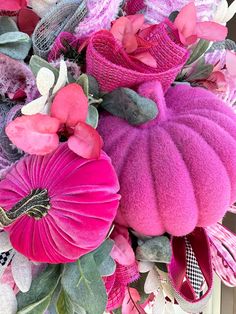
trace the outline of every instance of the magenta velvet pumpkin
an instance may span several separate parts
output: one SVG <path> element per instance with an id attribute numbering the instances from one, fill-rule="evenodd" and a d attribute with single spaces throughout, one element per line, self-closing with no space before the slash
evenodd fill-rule
<path id="1" fill-rule="evenodd" d="M 105 142 L 104 148 L 111 158 L 118 175 L 121 187 L 120 193 L 122 197 L 116 220 L 120 224 L 130 227 L 143 234 L 150 235 L 159 235 L 165 232 L 178 236 L 188 234 L 197 226 L 205 227 L 215 223 L 223 217 L 228 207 L 236 198 L 236 114 L 210 92 L 200 88 L 193 88 L 187 85 L 181 85 L 170 88 L 164 99 L 159 82 L 149 82 L 140 86 L 138 92 L 143 96 L 150 98 L 156 102 L 160 112 L 156 119 L 140 127 L 130 125 L 122 119 L 106 114 L 100 119 L 99 130 Z"/>
<path id="2" fill-rule="evenodd" d="M 13 217 L 16 220 L 4 229 L 9 233 L 11 243 L 16 250 L 34 261 L 50 263 L 63 263 L 75 261 L 81 256 L 97 248 L 104 240 L 110 228 L 116 213 L 120 197 L 117 193 L 119 189 L 117 177 L 109 158 L 103 151 L 99 160 L 90 160 L 80 157 L 70 150 L 66 144 L 61 144 L 54 153 L 44 156 L 31 155 L 19 161 L 16 165 L 0 183 L 0 206 L 7 211 L 8 218 L 4 218 L 1 212 L 1 222 Z M 18 202 L 24 199 L 30 195 L 30 203 L 34 202 L 34 206 L 21 214 L 17 209 L 12 210 L 17 203 L 18 208 L 22 205 Z M 31 194 L 37 195 L 34 199 Z"/>

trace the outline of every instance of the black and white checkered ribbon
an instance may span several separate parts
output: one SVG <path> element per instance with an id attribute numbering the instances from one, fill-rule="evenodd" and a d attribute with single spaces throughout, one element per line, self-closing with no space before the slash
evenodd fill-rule
<path id="1" fill-rule="evenodd" d="M 191 245 L 187 238 L 188 237 L 185 237 L 186 249 L 187 269 L 186 271 L 188 279 L 189 279 L 197 296 L 199 297 L 202 290 L 202 287 L 204 282 L 204 278 L 200 269 L 199 265 L 197 261 Z"/>

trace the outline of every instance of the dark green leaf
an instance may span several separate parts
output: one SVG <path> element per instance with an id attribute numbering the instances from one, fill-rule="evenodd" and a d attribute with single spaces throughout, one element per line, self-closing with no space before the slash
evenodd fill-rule
<path id="1" fill-rule="evenodd" d="M 57 310 L 58 314 L 73 314 L 74 312 L 74 307 L 72 302 L 70 298 L 66 292 L 62 289 L 62 290 L 59 296 L 57 303 Z"/>
<path id="2" fill-rule="evenodd" d="M 29 305 L 21 309 L 22 310 L 17 311 L 17 314 L 44 314 L 48 307 L 50 303 L 51 298 L 50 295 L 37 302 Z"/>
<path id="3" fill-rule="evenodd" d="M 112 239 L 106 239 L 101 246 L 91 253 L 94 257 L 94 259 L 98 268 L 99 272 L 101 276 L 108 276 L 113 274 L 115 270 L 116 266 L 116 265 L 114 261 L 111 257 L 110 254 L 112 249 L 114 245 L 114 241 L 110 240 Z"/>
<path id="4" fill-rule="evenodd" d="M 116 268 L 116 264 L 112 258 L 111 256 L 108 256 L 98 267 L 99 272 L 101 276 L 112 276 L 110 275 L 114 274 Z"/>
<path id="5" fill-rule="evenodd" d="M 193 82 L 199 80 L 203 80 L 208 78 L 212 72 L 214 68 L 214 66 L 210 64 L 206 64 L 203 58 L 197 65 L 196 64 L 195 70 L 187 79 L 188 82 Z"/>
<path id="6" fill-rule="evenodd" d="M 140 278 L 134 282 L 130 284 L 130 287 L 135 288 L 139 293 L 141 298 L 140 303 L 146 302 L 145 301 L 148 297 L 149 295 L 145 293 L 144 288 L 145 283 L 148 273 L 148 272 L 146 273 L 142 273 L 140 274 Z"/>
<path id="7" fill-rule="evenodd" d="M 93 105 L 89 105 L 87 119 L 86 118 L 86 123 L 90 125 L 94 128 L 96 129 L 98 124 L 99 117 L 98 110 Z"/>
<path id="8" fill-rule="evenodd" d="M 156 103 L 150 99 L 142 97 L 134 91 L 130 89 L 126 88 L 119 88 L 105 95 L 104 96 L 101 105 L 103 108 L 112 114 L 126 120 L 131 124 L 136 125 L 142 124 L 150 120 L 156 118 L 158 111 Z"/>
<path id="9" fill-rule="evenodd" d="M 105 310 L 107 301 L 107 297 L 106 290 L 98 270 L 94 259 L 93 254 L 90 253 L 80 258 L 77 263 L 72 263 L 65 265 L 65 270 L 64 270 L 61 282 L 64 289 L 74 304 L 78 304 L 78 306 L 84 308 L 87 314 L 102 314 Z"/>
<path id="10" fill-rule="evenodd" d="M 174 23 L 174 22 L 177 17 L 179 13 L 179 11 L 173 11 L 169 16 L 169 20 Z"/>
<path id="11" fill-rule="evenodd" d="M 9 32 L 14 32 L 18 31 L 18 28 L 16 24 L 12 19 L 13 18 L 11 18 L 7 16 L 1 16 L 0 19 L 0 34 L 3 34 Z"/>
<path id="12" fill-rule="evenodd" d="M 59 70 L 54 67 L 51 65 L 46 61 L 38 56 L 34 55 L 33 55 L 30 60 L 30 62 L 29 64 L 31 69 L 35 76 L 36 77 L 38 73 L 39 70 L 43 67 L 45 67 L 52 71 L 54 73 L 56 81 L 57 81 L 59 74 Z"/>
<path id="13" fill-rule="evenodd" d="M 204 55 L 204 54 L 207 50 L 209 46 L 210 42 L 206 40 L 201 39 L 194 48 L 192 53 L 188 61 L 187 60 L 187 64 L 191 64 L 197 60 L 202 56 Z"/>
<path id="14" fill-rule="evenodd" d="M 138 246 L 136 250 L 136 256 L 137 260 L 143 261 L 156 262 L 165 263 L 169 263 L 171 258 L 171 248 L 170 241 L 167 237 L 163 236 L 158 236 L 160 237 L 152 237 L 151 239 L 143 240 L 145 241 L 139 240 L 138 242 Z"/>
<path id="15" fill-rule="evenodd" d="M 94 251 L 90 254 L 93 254 L 95 262 L 96 262 L 97 266 L 101 265 L 105 259 L 109 256 L 114 245 L 114 241 L 110 239 L 107 239 Z"/>
<path id="16" fill-rule="evenodd" d="M 88 75 L 89 87 L 89 93 L 91 96 L 92 94 L 94 98 L 100 98 L 100 91 L 98 83 L 96 79 L 92 76 Z"/>
<path id="17" fill-rule="evenodd" d="M 227 39 L 226 40 L 217 42 L 214 42 L 208 50 L 207 53 L 211 53 L 215 51 L 228 50 L 232 50 L 236 51 L 236 44 L 233 40 Z"/>
<path id="18" fill-rule="evenodd" d="M 18 309 L 20 312 L 18 313 L 28 313 L 23 311 L 27 311 L 28 308 L 32 308 L 36 307 L 43 308 L 42 304 L 46 306 L 46 304 L 50 304 L 51 297 L 59 282 L 61 274 L 61 265 L 49 265 L 41 274 L 32 281 L 31 287 L 29 291 L 25 293 L 19 292 L 17 295 Z M 45 313 L 39 311 L 36 313 Z"/>
<path id="19" fill-rule="evenodd" d="M 121 307 L 112 311 L 114 312 L 112 313 L 117 314 L 122 314 L 122 310 Z"/>

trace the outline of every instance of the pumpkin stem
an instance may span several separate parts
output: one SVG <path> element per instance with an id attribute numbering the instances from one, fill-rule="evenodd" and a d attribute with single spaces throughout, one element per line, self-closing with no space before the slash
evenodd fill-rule
<path id="1" fill-rule="evenodd" d="M 13 206 L 11 210 L 7 211 L 0 207 L 0 226 L 5 227 L 9 226 L 11 224 L 17 220 L 17 219 L 26 214 L 38 220 L 44 217 L 47 213 L 50 208 L 50 201 L 47 190 L 45 189 L 35 189 L 27 196 L 21 200 L 15 205 Z"/>
<path id="2" fill-rule="evenodd" d="M 153 81 L 147 82 L 146 82 L 140 85 L 138 89 L 138 93 L 142 96 L 148 98 L 152 100 L 156 103 L 158 110 L 158 114 L 156 118 L 144 124 L 144 127 L 154 124 L 155 125 L 157 120 L 159 122 L 167 119 L 167 110 L 166 103 L 162 86 L 160 82 L 156 80 Z"/>

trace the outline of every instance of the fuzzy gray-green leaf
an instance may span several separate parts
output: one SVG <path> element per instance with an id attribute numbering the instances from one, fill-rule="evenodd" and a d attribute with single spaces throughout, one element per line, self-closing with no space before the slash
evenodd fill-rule
<path id="1" fill-rule="evenodd" d="M 47 68 L 53 72 L 55 76 L 55 80 L 57 81 L 59 74 L 59 70 L 54 67 L 51 65 L 46 61 L 38 56 L 34 55 L 33 55 L 30 60 L 30 62 L 29 64 L 31 69 L 35 76 L 36 77 L 39 71 L 42 67 L 46 67 Z"/>
<path id="2" fill-rule="evenodd" d="M 99 117 L 98 110 L 93 105 L 89 105 L 87 119 L 86 118 L 86 123 L 90 125 L 94 128 L 96 129 L 98 124 Z"/>
<path id="3" fill-rule="evenodd" d="M 128 88 L 119 88 L 103 96 L 103 101 L 101 104 L 102 107 L 110 113 L 126 120 L 131 124 L 135 125 L 139 125 L 151 120 L 152 120 L 156 117 L 158 113 L 157 104 L 150 99 L 141 96 L 134 91 Z"/>
<path id="4" fill-rule="evenodd" d="M 17 32 L 18 30 L 18 28 L 16 24 L 16 23 L 12 20 L 13 19 L 7 16 L 1 16 L 0 19 L 0 34 L 3 34 L 9 32 Z"/>
<path id="5" fill-rule="evenodd" d="M 167 237 L 163 236 L 158 236 L 160 237 L 154 237 L 145 241 L 139 240 L 138 243 L 139 244 L 136 250 L 136 256 L 137 260 L 143 261 L 156 262 L 165 263 L 169 263 L 171 258 L 171 248 L 170 241 Z"/>

